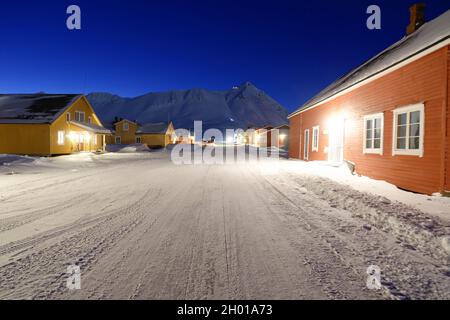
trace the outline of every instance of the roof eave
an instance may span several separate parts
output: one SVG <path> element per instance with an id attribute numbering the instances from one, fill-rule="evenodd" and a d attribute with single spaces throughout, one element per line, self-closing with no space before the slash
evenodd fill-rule
<path id="1" fill-rule="evenodd" d="M 58 119 L 74 104 L 80 99 L 83 97 L 83 94 L 77 94 L 68 104 L 57 113 L 54 115 L 52 119 L 49 123 L 52 124 Z"/>
<path id="2" fill-rule="evenodd" d="M 289 119 L 305 111 L 318 106 L 338 96 L 351 91 L 355 89 L 355 87 L 359 87 L 369 82 L 396 70 L 401 67 L 410 63 L 414 61 L 417 56 L 421 57 L 428 54 L 438 50 L 450 44 L 450 35 L 439 40 L 428 46 L 423 48 L 383 69 L 364 78 L 348 86 L 343 88 L 337 92 L 314 103 L 309 105 L 307 104 L 301 107 L 292 113 L 288 115 L 288 119 Z M 353 72 L 361 67 L 359 67 L 354 70 L 350 71 Z"/>

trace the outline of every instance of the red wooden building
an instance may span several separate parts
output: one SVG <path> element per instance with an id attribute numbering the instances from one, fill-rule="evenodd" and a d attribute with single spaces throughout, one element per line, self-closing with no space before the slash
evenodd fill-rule
<path id="1" fill-rule="evenodd" d="M 432 21 L 421 25 L 422 15 L 418 6 L 413 6 L 411 10 L 411 24 L 408 28 L 408 35 L 376 56 L 327 87 L 299 109 L 289 116 L 290 126 L 289 153 L 290 157 L 306 160 L 317 160 L 335 162 L 349 161 L 354 164 L 357 173 L 369 177 L 387 181 L 407 190 L 428 194 L 450 191 L 450 112 L 449 108 L 450 90 L 450 10 Z"/>

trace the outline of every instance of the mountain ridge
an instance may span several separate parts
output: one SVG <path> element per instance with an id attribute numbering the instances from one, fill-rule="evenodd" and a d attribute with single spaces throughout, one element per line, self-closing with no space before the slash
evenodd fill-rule
<path id="1" fill-rule="evenodd" d="M 288 112 L 286 108 L 248 81 L 229 90 L 209 90 L 201 88 L 197 88 L 182 90 L 174 90 L 163 92 L 151 92 L 135 97 L 122 97 L 118 95 L 106 92 L 94 92 L 86 96 L 95 109 L 97 114 L 105 126 L 111 127 L 115 117 L 136 120 L 141 123 L 172 121 L 177 128 L 192 129 L 194 120 L 203 120 L 203 128 L 234 129 L 239 128 L 246 129 L 250 127 L 261 127 L 267 125 L 276 126 L 286 124 Z"/>

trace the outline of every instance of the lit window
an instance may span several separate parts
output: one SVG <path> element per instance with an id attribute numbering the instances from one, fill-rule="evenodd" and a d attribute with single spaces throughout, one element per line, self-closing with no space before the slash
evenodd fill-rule
<path id="1" fill-rule="evenodd" d="M 128 131 L 129 130 L 129 126 L 128 122 L 124 122 L 123 125 L 123 131 Z"/>
<path id="2" fill-rule="evenodd" d="M 319 135 L 320 129 L 319 131 L 319 126 L 314 126 L 316 127 L 313 127 L 312 147 L 312 151 L 318 152 L 319 150 Z"/>
<path id="3" fill-rule="evenodd" d="M 424 104 L 417 104 L 401 108 L 394 110 L 394 120 L 393 151 L 393 155 L 413 155 L 423 157 L 424 123 Z"/>
<path id="4" fill-rule="evenodd" d="M 65 141 L 65 132 L 63 131 L 58 131 L 58 145 L 64 145 Z"/>
<path id="5" fill-rule="evenodd" d="M 85 122 L 85 114 L 84 112 L 76 111 L 75 112 L 75 121 L 80 122 Z"/>
<path id="6" fill-rule="evenodd" d="M 384 116 L 383 112 L 378 114 L 370 115 L 364 117 L 364 139 L 363 143 L 364 143 L 363 153 L 367 153 L 378 154 L 383 155 L 383 141 L 384 133 L 383 135 L 384 127 Z"/>
<path id="7" fill-rule="evenodd" d="M 137 137 L 136 138 L 136 143 L 139 143 L 140 145 L 141 141 L 141 137 L 139 136 Z"/>

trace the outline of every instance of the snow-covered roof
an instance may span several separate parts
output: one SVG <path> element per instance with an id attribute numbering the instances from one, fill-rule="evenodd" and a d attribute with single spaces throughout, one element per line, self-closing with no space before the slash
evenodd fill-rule
<path id="1" fill-rule="evenodd" d="M 70 124 L 74 125 L 91 132 L 93 133 L 102 134 L 110 134 L 111 132 L 110 130 L 101 126 L 90 123 L 83 123 L 76 121 L 70 121 Z"/>
<path id="2" fill-rule="evenodd" d="M 167 123 L 162 122 L 160 123 L 148 123 L 143 125 L 138 129 L 136 133 L 141 134 L 164 134 L 167 132 L 169 124 Z"/>
<path id="3" fill-rule="evenodd" d="M 314 106 L 330 98 L 339 93 L 375 76 L 380 73 L 389 69 L 424 51 L 444 42 L 450 38 L 450 9 L 437 18 L 425 24 L 418 30 L 402 39 L 347 74 L 340 78 L 320 92 L 296 111 L 288 116 L 291 117 L 299 112 Z"/>
<path id="4" fill-rule="evenodd" d="M 274 127 L 274 128 L 269 131 L 284 129 L 288 129 L 290 128 L 289 125 L 282 125 L 280 126 Z"/>
<path id="5" fill-rule="evenodd" d="M 15 123 L 32 124 L 51 123 L 59 117 L 64 111 L 68 107 L 83 95 L 71 94 L 45 94 L 39 93 L 37 94 L 0 94 L 0 123 Z"/>
<path id="6" fill-rule="evenodd" d="M 121 119 L 113 123 L 113 125 L 116 125 L 123 122 L 129 122 L 127 123 L 137 124 L 137 123 L 136 121 L 132 121 L 127 119 Z"/>

